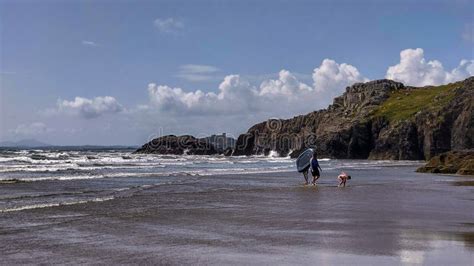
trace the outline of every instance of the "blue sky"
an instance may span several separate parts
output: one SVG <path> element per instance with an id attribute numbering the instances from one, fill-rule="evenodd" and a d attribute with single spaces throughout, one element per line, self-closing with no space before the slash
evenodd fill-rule
<path id="1" fill-rule="evenodd" d="M 216 132 L 242 133 L 255 122 L 271 117 L 289 117 L 324 107 L 350 83 L 388 77 L 413 85 L 427 85 L 444 83 L 467 77 L 473 74 L 474 6 L 473 1 L 386 1 L 0 1 L 1 37 L 0 77 L 1 87 L 0 141 L 33 137 L 54 144 L 140 144 L 155 135 L 188 133 L 204 135 Z M 400 53 L 406 50 L 403 61 Z M 396 66 L 389 74 L 389 66 Z M 433 60 L 443 65 L 432 64 Z"/>

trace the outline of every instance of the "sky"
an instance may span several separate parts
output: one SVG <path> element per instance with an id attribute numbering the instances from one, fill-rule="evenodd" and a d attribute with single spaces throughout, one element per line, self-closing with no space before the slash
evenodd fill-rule
<path id="1" fill-rule="evenodd" d="M 440 85 L 474 76 L 474 1 L 461 0 L 407 1 L 380 0 L 376 1 L 209 1 L 42 1 L 0 1 L 0 142 L 33 138 L 47 143 L 59 145 L 138 145 L 158 136 L 170 134 L 190 134 L 201 136 L 225 132 L 234 136 L 244 132 L 255 123 L 271 118 L 289 118 L 326 107 L 352 83 L 387 78 L 413 86 Z"/>

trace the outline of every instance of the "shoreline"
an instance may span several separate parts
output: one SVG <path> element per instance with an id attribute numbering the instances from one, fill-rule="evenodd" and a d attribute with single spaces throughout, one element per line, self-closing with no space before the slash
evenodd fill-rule
<path id="1" fill-rule="evenodd" d="M 304 187 L 300 185 L 303 179 L 297 173 L 289 172 L 258 174 L 224 175 L 193 177 L 193 182 L 152 186 L 106 201 L 5 213 L 1 213 L 0 239 L 5 263 L 143 263 L 166 264 L 256 264 L 273 262 L 279 264 L 309 264 L 329 262 L 333 264 L 375 262 L 394 264 L 410 261 L 425 263 L 442 261 L 460 263 L 472 261 L 474 245 L 474 214 L 465 211 L 473 208 L 472 186 L 455 186 L 454 182 L 467 179 L 459 176 L 442 176 L 414 173 L 415 166 L 352 171 L 355 177 L 346 188 L 337 188 L 333 170 L 325 171 L 317 187 Z"/>

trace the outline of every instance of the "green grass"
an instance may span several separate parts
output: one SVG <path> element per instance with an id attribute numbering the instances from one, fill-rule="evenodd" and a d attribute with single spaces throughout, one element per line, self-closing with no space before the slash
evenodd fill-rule
<path id="1" fill-rule="evenodd" d="M 390 96 L 373 114 L 375 116 L 382 116 L 386 118 L 390 121 L 398 121 L 407 120 L 413 118 L 416 113 L 422 110 L 436 111 L 439 110 L 450 102 L 454 98 L 455 90 L 460 85 L 457 83 L 453 83 L 445 85 L 433 87 L 415 88 L 401 90 L 392 92 Z"/>

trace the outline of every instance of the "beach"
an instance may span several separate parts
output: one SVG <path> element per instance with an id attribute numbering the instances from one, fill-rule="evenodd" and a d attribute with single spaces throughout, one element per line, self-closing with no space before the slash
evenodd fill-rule
<path id="1" fill-rule="evenodd" d="M 25 195 L 25 191 L 42 191 L 45 187 L 72 192 L 87 186 L 89 191 L 98 185 L 87 184 L 91 179 L 60 180 L 0 184 L 4 207 L 0 216 L 0 252 L 3 264 L 64 264 L 68 263 L 103 264 L 139 263 L 144 264 L 288 264 L 413 265 L 471 265 L 474 259 L 474 188 L 468 177 L 416 173 L 415 169 L 422 162 L 378 162 L 359 160 L 330 160 L 322 162 L 323 172 L 317 186 L 302 186 L 303 179 L 297 172 L 286 169 L 256 173 L 241 173 L 227 174 L 223 171 L 212 175 L 178 175 L 159 177 L 148 176 L 143 180 L 154 181 L 131 186 L 128 178 L 127 189 L 116 190 L 115 195 L 103 191 L 91 198 L 52 202 L 48 205 L 25 205 L 21 208 L 7 205 L 4 194 L 11 190 L 11 195 Z M 348 171 L 353 177 L 344 188 L 338 188 L 336 177 L 341 169 Z M 105 187 L 123 177 L 95 179 Z M 278 164 L 291 166 L 291 159 Z M 156 182 L 163 179 L 167 182 Z"/>
<path id="2" fill-rule="evenodd" d="M 474 0 L 392 1 L 250 1 L 226 0 L 176 1 L 0 0 L 0 265 L 351 265 L 374 266 L 397 265 L 474 266 Z"/>

